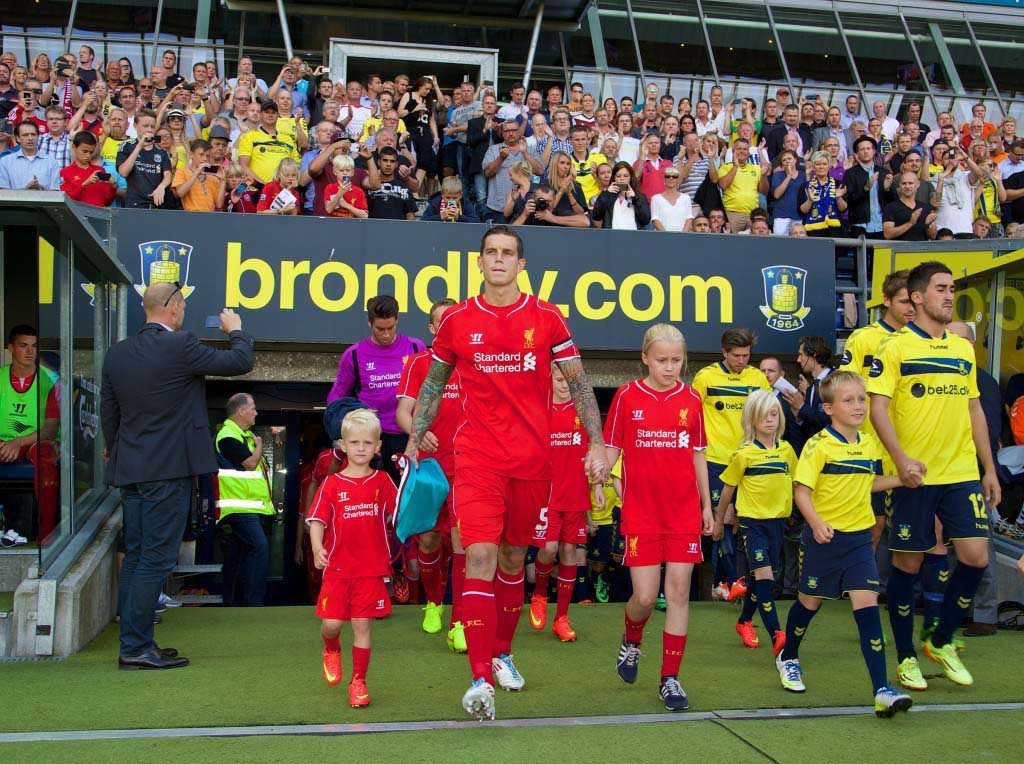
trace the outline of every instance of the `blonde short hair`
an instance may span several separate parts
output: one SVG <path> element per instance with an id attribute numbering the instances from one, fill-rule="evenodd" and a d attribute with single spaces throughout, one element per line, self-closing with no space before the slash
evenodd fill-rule
<path id="1" fill-rule="evenodd" d="M 357 431 L 369 431 L 377 438 L 381 436 L 382 428 L 379 418 L 374 410 L 366 408 L 361 408 L 349 412 L 344 418 L 341 425 L 341 433 L 342 439 Z"/>
<path id="2" fill-rule="evenodd" d="M 743 444 L 751 444 L 756 438 L 756 431 L 757 425 L 764 421 L 771 410 L 777 410 L 778 416 L 776 428 L 773 435 L 777 443 L 780 439 L 785 428 L 785 419 L 783 410 L 777 396 L 773 391 L 765 390 L 757 390 L 750 394 L 745 401 L 741 416 L 741 423 L 743 431 Z"/>
<path id="3" fill-rule="evenodd" d="M 230 162 L 225 171 L 225 178 L 230 177 L 243 177 L 245 173 L 244 168 L 236 162 Z"/>
<path id="4" fill-rule="evenodd" d="M 332 163 L 333 170 L 337 173 L 349 170 L 353 170 L 355 166 L 353 160 L 350 155 L 340 154 L 333 158 Z"/>
<path id="5" fill-rule="evenodd" d="M 444 194 L 454 195 L 463 193 L 463 186 L 459 177 L 455 176 L 448 176 L 443 179 L 441 185 L 441 192 Z"/>
<path id="6" fill-rule="evenodd" d="M 295 160 L 289 157 L 286 157 L 281 160 L 275 172 L 273 180 L 280 183 L 282 176 L 282 171 L 287 170 L 294 170 L 297 174 L 299 171 L 299 165 Z"/>
<path id="7" fill-rule="evenodd" d="M 824 403 L 833 404 L 836 396 L 836 389 L 840 386 L 846 384 L 854 384 L 858 386 L 863 390 L 867 388 L 864 379 L 859 374 L 849 371 L 835 371 L 828 375 L 819 385 L 819 392 Z"/>
<path id="8" fill-rule="evenodd" d="M 662 341 L 672 345 L 676 345 L 681 347 L 683 352 L 683 361 L 681 374 L 685 374 L 687 363 L 686 343 L 685 338 L 681 331 L 671 324 L 663 323 L 651 325 L 645 332 L 643 338 L 641 352 L 646 353 L 651 346 L 658 341 Z"/>

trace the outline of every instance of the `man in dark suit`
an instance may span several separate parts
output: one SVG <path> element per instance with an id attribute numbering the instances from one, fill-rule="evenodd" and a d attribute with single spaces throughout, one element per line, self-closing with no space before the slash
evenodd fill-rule
<path id="1" fill-rule="evenodd" d="M 806 336 L 800 338 L 797 362 L 801 369 L 802 374 L 797 391 L 784 396 L 796 418 L 796 422 L 802 432 L 805 442 L 822 429 L 831 425 L 831 418 L 825 413 L 820 393 L 818 389 L 820 382 L 832 372 L 832 352 L 826 339 L 818 336 Z"/>
<path id="2" fill-rule="evenodd" d="M 471 193 L 476 209 L 478 218 L 482 219 L 486 210 L 487 188 L 487 179 L 483 171 L 483 159 L 491 145 L 502 143 L 501 126 L 502 120 L 496 116 L 497 104 L 493 94 L 485 94 L 482 100 L 483 116 L 472 118 L 467 124 L 467 149 L 470 156 L 468 174 L 472 187 L 465 190 Z"/>
<path id="3" fill-rule="evenodd" d="M 766 149 L 769 159 L 773 161 L 783 149 L 783 140 L 788 133 L 793 133 L 799 136 L 801 144 L 796 154 L 801 157 L 807 157 L 813 146 L 813 135 L 810 126 L 800 121 L 800 109 L 795 103 L 786 106 L 783 112 L 783 122 L 770 130 L 765 137 Z"/>
<path id="4" fill-rule="evenodd" d="M 218 350 L 204 345 L 191 333 L 182 331 L 186 303 L 177 284 L 157 283 L 147 288 L 143 302 L 147 320 L 137 335 L 116 344 L 106 354 L 102 377 L 101 418 L 108 451 L 107 481 L 121 489 L 124 521 L 125 556 L 119 580 L 120 643 L 119 666 L 123 669 L 164 669 L 188 665 L 188 661 L 171 648 L 159 649 L 153 639 L 153 617 L 162 584 L 174 566 L 187 520 L 193 480 L 196 475 L 218 472 L 205 400 L 205 375 L 236 376 L 252 370 L 253 339 L 241 331 L 241 318 L 228 308 L 220 313 L 221 330 L 230 336 L 230 349 Z"/>
<path id="5" fill-rule="evenodd" d="M 891 190 L 894 184 L 894 175 L 888 167 L 875 165 L 875 158 L 877 151 L 877 143 L 869 136 L 862 136 L 853 143 L 854 161 L 845 174 L 843 184 L 847 190 L 848 213 L 852 236 L 864 235 L 872 239 L 882 239 L 882 213 L 887 204 L 894 200 Z"/>

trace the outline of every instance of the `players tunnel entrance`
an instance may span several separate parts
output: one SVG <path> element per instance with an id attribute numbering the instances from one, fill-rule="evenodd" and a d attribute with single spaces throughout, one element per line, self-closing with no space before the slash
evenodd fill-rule
<path id="1" fill-rule="evenodd" d="M 269 562 L 266 580 L 266 605 L 299 605 L 312 603 L 310 569 L 304 556 L 298 559 L 296 553 L 300 519 L 317 456 L 330 445 L 323 427 L 324 402 L 330 389 L 329 383 L 226 380 L 209 380 L 207 384 L 207 403 L 212 438 L 225 419 L 225 405 L 232 395 L 243 392 L 253 396 L 258 414 L 253 433 L 262 438 L 276 514 L 265 519 L 264 526 L 269 548 Z M 178 565 L 172 576 L 170 593 L 185 604 L 219 605 L 225 602 L 237 604 L 237 586 L 233 592 L 224 590 L 224 565 L 228 562 L 229 576 L 234 542 L 229 529 L 217 521 L 212 478 L 203 478 L 192 510 Z M 615 391 L 610 386 L 595 389 L 602 411 L 606 410 Z"/>

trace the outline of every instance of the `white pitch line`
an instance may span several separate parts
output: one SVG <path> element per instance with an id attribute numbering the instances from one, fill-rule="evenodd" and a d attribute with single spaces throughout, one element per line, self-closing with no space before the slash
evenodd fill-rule
<path id="1" fill-rule="evenodd" d="M 210 737 L 233 737 L 299 735 L 348 735 L 459 729 L 502 728 L 565 727 L 651 723 L 788 719 L 870 715 L 873 707 L 839 707 L 809 708 L 740 709 L 698 712 L 573 717 L 552 717 L 501 719 L 489 722 L 440 720 L 379 723 L 314 724 L 306 725 L 270 725 L 235 727 L 198 727 L 5 733 L 0 733 L 0 744 L 20 743 Z M 1024 702 L 917 705 L 911 713 L 949 712 L 1024 711 Z"/>

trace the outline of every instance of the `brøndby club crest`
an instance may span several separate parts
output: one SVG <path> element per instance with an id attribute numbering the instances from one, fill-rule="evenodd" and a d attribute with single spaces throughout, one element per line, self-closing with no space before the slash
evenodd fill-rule
<path id="1" fill-rule="evenodd" d="M 774 265 L 762 269 L 765 298 L 765 304 L 759 308 L 767 320 L 767 326 L 780 331 L 793 331 L 801 329 L 804 325 L 804 320 L 811 310 L 804 305 L 806 290 L 807 270 L 786 265 Z"/>
<path id="2" fill-rule="evenodd" d="M 186 243 L 159 240 L 140 243 L 138 246 L 140 255 L 140 275 L 142 282 L 133 286 L 140 296 L 144 296 L 148 286 L 158 283 L 181 283 L 181 295 L 187 299 L 196 287 L 187 285 L 190 258 L 194 247 Z"/>

